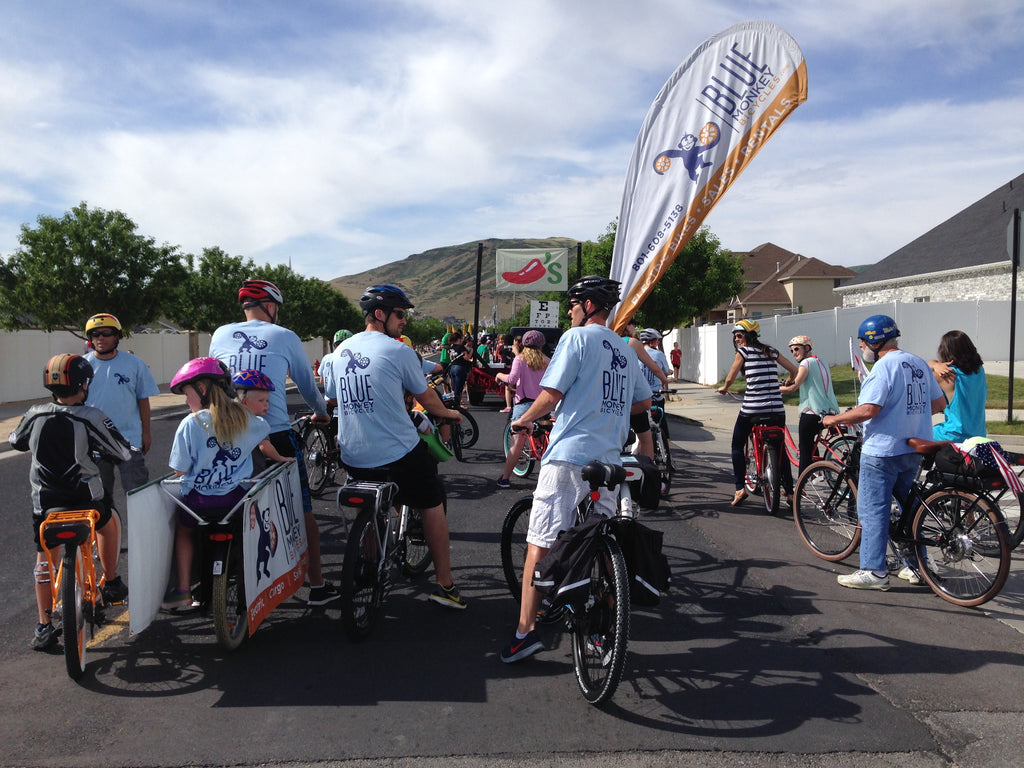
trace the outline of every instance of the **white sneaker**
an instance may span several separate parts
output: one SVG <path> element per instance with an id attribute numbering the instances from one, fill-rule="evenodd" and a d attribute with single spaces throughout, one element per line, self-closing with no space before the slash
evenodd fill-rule
<path id="1" fill-rule="evenodd" d="M 918 585 L 922 583 L 922 579 L 916 570 L 908 566 L 904 566 L 897 574 L 898 578 L 906 581 L 912 585 Z"/>
<path id="2" fill-rule="evenodd" d="M 837 582 L 842 586 L 855 589 L 869 589 L 874 590 L 887 591 L 890 587 L 888 575 L 881 577 L 876 576 L 869 570 L 858 570 L 851 574 L 837 576 Z"/>

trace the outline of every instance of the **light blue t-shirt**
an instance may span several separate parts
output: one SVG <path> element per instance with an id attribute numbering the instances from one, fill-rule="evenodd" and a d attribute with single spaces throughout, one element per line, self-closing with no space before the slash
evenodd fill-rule
<path id="1" fill-rule="evenodd" d="M 344 463 L 358 468 L 377 468 L 398 460 L 414 449 L 419 442 L 418 433 L 405 407 L 404 392 L 420 395 L 427 389 L 423 370 L 415 352 L 403 343 L 377 331 L 363 331 L 345 341 L 334 353 L 331 382 L 325 384 L 327 395 L 338 399 L 338 438 Z"/>
<path id="2" fill-rule="evenodd" d="M 555 460 L 584 465 L 594 459 L 607 463 L 621 464 L 620 451 L 628 435 L 630 406 L 651 397 L 651 389 L 641 374 L 637 356 L 621 338 L 604 325 L 595 324 L 569 329 L 561 338 L 541 381 L 541 387 L 555 389 L 563 395 L 555 411 L 556 419 L 542 463 Z"/>
<path id="3" fill-rule="evenodd" d="M 333 396 L 327 393 L 328 382 L 333 378 L 332 368 L 334 357 L 334 351 L 327 354 L 321 359 L 319 369 L 319 374 L 324 384 L 325 394 L 328 399 Z M 335 408 L 333 414 L 335 417 L 337 414 L 337 408 Z"/>
<path id="4" fill-rule="evenodd" d="M 252 452 L 270 433 L 269 425 L 263 418 L 251 415 L 248 429 L 234 444 L 220 445 L 213 434 L 210 411 L 205 409 L 189 415 L 178 425 L 172 444 L 169 465 L 173 470 L 184 472 L 180 489 L 183 496 L 193 489 L 204 495 L 223 496 L 238 487 L 240 481 L 250 477 L 252 470 Z"/>
<path id="5" fill-rule="evenodd" d="M 875 364 L 863 384 L 858 404 L 873 404 L 881 406 L 879 414 L 865 423 L 862 452 L 867 455 L 882 457 L 903 455 L 914 451 L 906 443 L 910 437 L 932 440 L 932 424 L 931 401 L 944 396 L 927 363 L 917 356 L 900 349 L 894 349 L 882 356 Z"/>
<path id="6" fill-rule="evenodd" d="M 312 369 L 300 340 L 294 332 L 278 325 L 258 320 L 252 320 L 218 327 L 211 338 L 209 355 L 222 361 L 235 373 L 242 370 L 253 369 L 268 375 L 276 389 L 270 393 L 270 406 L 265 418 L 274 434 L 290 428 L 286 399 L 286 380 L 289 375 L 307 404 L 320 416 L 326 415 L 325 401 L 316 384 Z"/>
<path id="7" fill-rule="evenodd" d="M 648 347 L 645 349 L 655 363 L 667 376 L 670 372 L 668 361 L 664 353 L 660 350 Z M 661 382 L 649 368 L 638 359 L 638 364 L 642 373 L 652 390 L 661 390 Z"/>
<path id="8" fill-rule="evenodd" d="M 142 448 L 142 425 L 138 401 L 157 395 L 159 388 L 147 365 L 134 354 L 119 350 L 113 358 L 106 360 L 98 358 L 93 351 L 84 356 L 93 368 L 94 376 L 89 386 L 87 405 L 101 409 L 133 447 Z"/>

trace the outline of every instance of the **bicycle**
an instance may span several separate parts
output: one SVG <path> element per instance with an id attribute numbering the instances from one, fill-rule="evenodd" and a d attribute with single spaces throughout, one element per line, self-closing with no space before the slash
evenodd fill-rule
<path id="1" fill-rule="evenodd" d="M 415 577 L 424 573 L 432 560 L 424 535 L 422 512 L 403 504 L 392 513 L 399 486 L 393 482 L 356 481 L 339 488 L 337 503 L 341 507 L 351 507 L 359 510 L 348 537 L 343 560 L 340 589 L 340 602 L 344 631 L 351 641 L 359 642 L 369 637 L 377 622 L 392 586 L 391 571 L 400 566 L 406 576 Z"/>
<path id="2" fill-rule="evenodd" d="M 925 455 L 927 473 L 924 483 L 916 479 L 905 499 L 895 494 L 890 522 L 888 570 L 899 570 L 908 561 L 917 563 L 913 567 L 938 596 L 958 606 L 975 607 L 997 595 L 1005 583 L 1010 568 L 1010 550 L 1005 520 L 997 507 L 981 495 L 946 487 L 931 468 L 932 455 L 941 444 L 914 438 L 907 442 L 918 452 Z M 797 482 L 794 516 L 800 537 L 816 556 L 832 563 L 850 557 L 860 542 L 861 530 L 856 508 L 857 484 L 861 446 L 857 442 L 845 465 L 826 460 L 812 463 Z"/>
<path id="3" fill-rule="evenodd" d="M 208 520 L 199 515 L 186 505 L 178 494 L 169 490 L 169 486 L 180 485 L 181 477 L 169 477 L 160 481 L 161 489 L 174 501 L 175 505 L 196 521 L 198 537 L 195 549 L 199 587 L 194 592 L 191 608 L 211 613 L 218 644 L 226 650 L 235 651 L 249 635 L 248 604 L 245 592 L 242 523 L 241 515 L 235 514 L 245 505 L 245 498 L 239 501 L 216 520 Z M 255 483 L 258 477 L 242 482 Z"/>
<path id="4" fill-rule="evenodd" d="M 94 509 L 62 510 L 51 510 L 40 524 L 40 543 L 46 556 L 52 603 L 51 622 L 59 618 L 67 673 L 71 679 L 78 681 L 84 674 L 87 647 L 96 627 L 104 625 L 106 619 L 103 592 L 106 576 L 97 577 L 95 562 L 98 558 L 96 527 L 101 513 Z M 118 513 L 113 509 L 109 524 L 114 525 L 117 542 L 116 552 L 120 552 L 120 522 Z M 61 546 L 63 551 L 58 565 L 55 553 Z"/>
<path id="5" fill-rule="evenodd" d="M 829 427 L 826 432 L 819 431 L 815 438 L 814 449 L 815 460 L 826 459 L 844 463 L 849 454 L 858 440 L 856 436 L 837 427 Z M 793 438 L 788 426 L 784 426 L 784 447 L 787 458 L 793 467 L 799 467 L 800 461 L 800 451 Z"/>
<path id="6" fill-rule="evenodd" d="M 668 496 L 671 484 L 671 476 L 675 470 L 671 455 L 671 448 L 667 420 L 664 408 L 664 395 L 669 394 L 674 394 L 676 390 L 658 390 L 653 392 L 654 399 L 649 413 L 654 450 L 654 462 L 658 468 L 661 479 L 661 496 Z"/>
<path id="7" fill-rule="evenodd" d="M 536 463 L 540 461 L 547 448 L 550 438 L 550 433 L 554 423 L 553 419 L 545 417 L 534 422 L 534 428 L 532 432 L 513 428 L 510 420 L 506 423 L 503 436 L 504 453 L 507 458 L 514 440 L 514 433 L 521 431 L 526 431 L 526 441 L 523 446 L 519 460 L 513 468 L 513 473 L 519 477 L 526 477 L 531 474 Z"/>
<path id="8" fill-rule="evenodd" d="M 592 461 L 582 469 L 582 479 L 590 485 L 590 491 L 576 506 L 576 524 L 580 524 L 591 515 L 603 488 L 617 493 L 617 515 L 609 520 L 597 539 L 597 554 L 590 567 L 590 584 L 583 598 L 567 604 L 552 601 L 538 621 L 549 624 L 563 619 L 570 633 L 576 679 L 584 698 L 592 704 L 601 704 L 612 697 L 623 674 L 627 652 L 630 616 L 629 580 L 624 555 L 615 534 L 615 526 L 631 524 L 637 518 L 637 507 L 632 498 L 631 485 L 645 482 L 643 470 L 635 457 L 625 455 L 621 466 Z M 502 525 L 500 548 L 503 572 L 509 590 L 517 602 L 521 601 L 522 585 L 520 577 L 524 567 L 527 545 L 526 538 L 533 496 L 526 496 L 516 501 L 509 510 Z"/>
<path id="9" fill-rule="evenodd" d="M 457 460 L 464 461 L 464 449 L 473 447 L 477 442 L 479 435 L 479 430 L 476 420 L 465 408 L 455 404 L 455 397 L 453 393 L 441 395 L 445 407 L 458 412 L 462 419 L 457 423 L 445 419 L 442 431 L 442 440 L 444 436 L 444 430 L 447 429 L 450 446 Z"/>
<path id="10" fill-rule="evenodd" d="M 784 426 L 768 424 L 773 416 L 764 415 L 751 417 L 752 425 L 751 432 L 744 445 L 744 461 L 745 465 L 744 488 L 749 493 L 762 495 L 766 512 L 771 515 L 777 515 L 779 507 L 781 483 L 780 474 L 780 462 L 786 431 Z M 729 391 L 726 395 L 732 399 L 741 401 L 743 400 Z"/>
<path id="11" fill-rule="evenodd" d="M 341 459 L 341 453 L 336 440 L 338 425 L 337 417 L 333 416 L 327 425 L 312 423 L 313 413 L 302 415 L 293 426 L 301 437 L 303 448 L 303 457 L 306 467 L 308 487 L 311 495 L 321 497 L 329 485 L 343 485 L 349 480 Z M 339 470 L 343 473 L 339 481 L 338 474 Z"/>

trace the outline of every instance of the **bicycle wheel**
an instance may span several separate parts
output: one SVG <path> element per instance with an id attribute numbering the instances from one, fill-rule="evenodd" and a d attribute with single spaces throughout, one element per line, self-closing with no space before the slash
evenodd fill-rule
<path id="1" fill-rule="evenodd" d="M 591 569 L 589 593 L 584 603 L 572 606 L 571 633 L 574 665 L 577 681 L 585 699 L 592 704 L 600 704 L 610 699 L 614 693 L 623 673 L 627 651 L 630 620 L 628 582 L 624 557 L 616 540 L 611 535 L 601 535 L 597 541 L 597 551 Z"/>
<path id="2" fill-rule="evenodd" d="M 748 436 L 744 446 L 745 466 L 745 471 L 744 486 L 748 493 L 754 494 L 761 492 L 761 485 L 756 464 L 756 453 L 753 435 Z"/>
<path id="3" fill-rule="evenodd" d="M 840 561 L 850 556 L 860 543 L 861 531 L 856 509 L 856 486 L 840 465 L 829 461 L 813 462 L 800 477 L 795 492 L 794 516 L 800 538 L 818 558 L 833 562 Z"/>
<path id="4" fill-rule="evenodd" d="M 343 561 L 341 580 L 341 611 L 344 630 L 351 641 L 358 642 L 368 637 L 374 627 L 382 609 L 385 595 L 385 575 L 381 570 L 384 525 L 373 508 L 363 508 L 358 514 L 349 534 Z"/>
<path id="5" fill-rule="evenodd" d="M 530 475 L 534 467 L 529 441 L 524 442 L 520 455 L 520 460 L 513 466 L 513 473 L 519 477 L 526 477 Z M 511 423 L 507 423 L 504 430 L 503 441 L 504 453 L 506 458 L 511 448 L 514 437 L 511 428 Z"/>
<path id="6" fill-rule="evenodd" d="M 961 491 L 944 489 L 928 497 L 918 509 L 911 527 L 920 573 L 936 594 L 954 605 L 972 607 L 985 603 L 1001 590 L 1006 581 L 1010 565 L 1010 550 L 1005 522 L 1000 513 L 983 498 Z"/>
<path id="7" fill-rule="evenodd" d="M 662 496 L 668 496 L 671 484 L 671 467 L 667 444 L 661 431 L 657 429 L 652 429 L 652 434 L 654 450 L 654 461 L 659 473 L 661 485 L 660 492 Z"/>
<path id="8" fill-rule="evenodd" d="M 1019 546 L 1024 536 L 1024 496 L 1019 497 L 1012 493 L 1007 487 L 995 498 L 1007 524 L 1008 542 L 1011 550 Z"/>
<path id="9" fill-rule="evenodd" d="M 237 649 L 248 636 L 248 609 L 244 588 L 244 570 L 241 540 L 236 538 L 228 542 L 221 573 L 213 575 L 211 600 L 213 620 L 217 641 L 225 650 L 232 651 Z"/>
<path id="10" fill-rule="evenodd" d="M 854 447 L 858 442 L 858 438 L 846 435 L 839 435 L 827 441 L 825 454 L 823 459 L 845 464 Z"/>
<path id="11" fill-rule="evenodd" d="M 422 575 L 433 560 L 425 539 L 422 514 L 421 510 L 403 507 L 403 511 L 408 508 L 408 514 L 404 539 L 404 551 L 402 561 L 403 572 L 406 576 L 411 577 Z"/>
<path id="12" fill-rule="evenodd" d="M 90 623 L 87 613 L 93 607 L 86 605 L 85 594 L 86 590 L 84 562 L 78 556 L 78 545 L 65 545 L 61 569 L 60 599 L 65 661 L 68 675 L 74 680 L 79 680 L 84 674 L 86 650 L 90 632 Z"/>
<path id="13" fill-rule="evenodd" d="M 765 510 L 770 515 L 778 514 L 780 495 L 779 448 L 778 443 L 767 442 L 764 447 L 764 461 L 762 469 L 762 491 Z"/>
<path id="14" fill-rule="evenodd" d="M 676 470 L 672 459 L 670 438 L 667 423 L 667 418 L 663 415 L 661 420 L 660 427 L 661 432 L 664 442 L 666 461 L 667 467 L 669 472 L 672 473 Z"/>
<path id="15" fill-rule="evenodd" d="M 521 602 L 522 588 L 521 578 L 525 562 L 527 546 L 526 538 L 532 504 L 532 496 L 527 496 L 516 501 L 506 514 L 502 527 L 500 541 L 500 548 L 502 568 L 509 591 L 517 602 Z"/>
<path id="16" fill-rule="evenodd" d="M 455 457 L 459 462 L 463 461 L 463 452 L 462 431 L 459 425 L 449 423 L 450 446 Z"/>
<path id="17" fill-rule="evenodd" d="M 333 440 L 326 430 L 319 426 L 310 424 L 304 432 L 302 438 L 305 463 L 309 490 L 312 495 L 319 496 L 324 492 L 333 479 L 333 474 L 330 457 L 330 452 Z"/>
<path id="18" fill-rule="evenodd" d="M 462 448 L 472 448 L 477 442 L 479 435 L 479 429 L 475 418 L 466 409 L 460 408 L 458 410 L 462 418 L 458 428 L 461 432 Z"/>

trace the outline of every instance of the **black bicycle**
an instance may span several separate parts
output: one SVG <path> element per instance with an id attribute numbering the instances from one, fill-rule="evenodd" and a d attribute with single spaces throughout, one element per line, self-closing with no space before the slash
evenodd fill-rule
<path id="1" fill-rule="evenodd" d="M 626 561 L 615 533 L 615 525 L 630 525 L 636 518 L 637 508 L 632 498 L 630 484 L 643 482 L 643 471 L 633 457 L 623 457 L 624 466 L 592 462 L 583 467 L 582 476 L 592 489 L 576 506 L 576 523 L 581 523 L 593 514 L 596 500 L 600 498 L 602 488 L 615 492 L 618 513 L 615 518 L 609 518 L 596 539 L 597 553 L 590 566 L 589 586 L 581 598 L 565 603 L 556 597 L 550 601 L 539 621 L 546 623 L 564 620 L 570 633 L 576 679 L 585 699 L 592 704 L 601 704 L 612 697 L 623 674 L 626 659 L 630 619 L 630 597 Z M 509 510 L 503 523 L 500 542 L 502 566 L 508 589 L 517 602 L 521 600 L 522 577 L 527 547 L 526 539 L 533 496 L 527 496 L 516 501 Z"/>
<path id="2" fill-rule="evenodd" d="M 998 507 L 983 495 L 945 486 L 931 467 L 933 455 L 942 443 L 913 439 L 908 444 L 924 456 L 927 473 L 924 482 L 915 481 L 905 499 L 895 495 L 890 525 L 888 569 L 897 572 L 909 563 L 938 596 L 956 605 L 973 608 L 992 599 L 1004 586 L 1009 572 L 1011 551 L 1006 523 Z M 857 486 L 861 446 L 858 442 L 851 451 L 845 464 L 828 461 L 813 462 L 798 479 L 794 515 L 800 537 L 816 556 L 834 562 L 848 558 L 856 549 L 862 536 L 856 508 Z"/>
<path id="3" fill-rule="evenodd" d="M 311 494 L 319 497 L 332 485 L 344 485 L 349 479 L 341 460 L 341 453 L 337 443 L 338 421 L 335 415 L 327 425 L 316 424 L 312 422 L 312 413 L 299 418 L 295 426 L 301 438 L 303 447 L 303 457 L 306 467 L 308 487 Z"/>
<path id="4" fill-rule="evenodd" d="M 464 449 L 470 448 L 476 444 L 479 436 L 479 430 L 476 420 L 465 408 L 456 405 L 453 394 L 442 394 L 442 400 L 448 409 L 457 411 L 462 418 L 458 424 L 446 421 L 450 446 L 457 460 L 463 461 Z M 444 429 L 442 429 L 442 439 L 444 439 Z"/>

